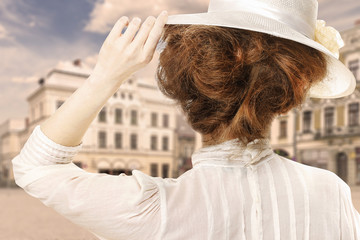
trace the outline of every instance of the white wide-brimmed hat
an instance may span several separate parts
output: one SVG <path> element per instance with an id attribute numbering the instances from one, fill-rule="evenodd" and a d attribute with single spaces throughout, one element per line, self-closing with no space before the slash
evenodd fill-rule
<path id="1" fill-rule="evenodd" d="M 192 24 L 209 25 L 226 27 L 250 30 L 260 32 L 295 41 L 316 49 L 326 54 L 328 63 L 327 76 L 319 83 L 313 86 L 309 92 L 309 97 L 320 98 L 337 98 L 349 95 L 353 92 L 356 86 L 356 81 L 354 76 L 350 70 L 339 60 L 339 48 L 343 47 L 343 42 L 339 33 L 333 27 L 325 27 L 325 22 L 321 20 L 317 20 L 318 8 L 318 2 L 315 0 L 210 0 L 208 12 L 204 13 L 173 15 L 169 16 L 167 24 Z"/>

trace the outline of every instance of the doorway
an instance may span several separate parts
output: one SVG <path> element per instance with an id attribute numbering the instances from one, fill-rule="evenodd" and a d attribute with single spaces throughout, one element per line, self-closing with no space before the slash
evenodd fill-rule
<path id="1" fill-rule="evenodd" d="M 341 152 L 337 154 L 336 160 L 337 170 L 337 174 L 341 179 L 347 183 L 348 167 L 348 158 L 346 154 L 347 153 Z"/>

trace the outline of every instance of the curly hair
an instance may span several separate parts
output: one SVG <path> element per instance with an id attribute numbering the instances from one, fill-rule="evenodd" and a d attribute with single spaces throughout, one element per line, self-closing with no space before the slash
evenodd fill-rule
<path id="1" fill-rule="evenodd" d="M 317 50 L 293 41 L 276 37 L 268 34 L 246 30 L 214 26 L 196 25 L 166 25 L 162 39 L 167 45 L 161 53 L 157 73 L 157 84 L 164 95 L 174 100 L 180 105 L 193 129 L 204 135 L 211 136 L 213 145 L 237 137 L 242 143 L 246 144 L 256 139 L 266 138 L 273 120 L 277 115 L 286 113 L 303 102 L 310 87 L 325 77 L 327 65 L 325 56 Z"/>

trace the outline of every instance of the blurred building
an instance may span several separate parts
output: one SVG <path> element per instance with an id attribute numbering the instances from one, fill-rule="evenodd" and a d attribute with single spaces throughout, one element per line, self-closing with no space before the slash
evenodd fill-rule
<path id="1" fill-rule="evenodd" d="M 177 170 L 179 158 L 183 158 L 183 152 L 185 151 L 187 156 L 191 154 L 193 141 L 188 133 L 188 127 L 182 124 L 181 129 L 177 130 L 177 120 L 180 114 L 173 101 L 167 98 L 158 90 L 155 81 L 130 77 L 108 101 L 91 124 L 83 138 L 83 147 L 73 160 L 75 164 L 89 172 L 97 172 L 117 175 L 121 173 L 131 174 L 132 169 L 138 169 L 149 175 L 163 177 L 173 177 L 179 174 Z M 47 74 L 45 78 L 40 79 L 38 88 L 27 97 L 29 109 L 29 117 L 24 120 L 9 120 L 0 125 L 0 182 L 13 185 L 13 177 L 11 159 L 17 155 L 35 127 L 51 116 L 65 101 L 89 76 L 91 69 L 87 67 L 78 59 L 73 62 L 62 62 Z M 181 157 L 175 155 L 180 153 Z M 185 148 L 184 150 L 174 151 Z"/>
<path id="2" fill-rule="evenodd" d="M 341 33 L 345 45 L 340 52 L 340 59 L 353 73 L 357 80 L 358 85 L 355 91 L 352 95 L 338 99 L 309 99 L 305 102 L 300 110 L 292 110 L 286 115 L 278 117 L 273 123 L 271 131 L 271 142 L 274 150 L 278 153 L 308 165 L 326 169 L 334 172 L 346 182 L 350 185 L 360 184 L 360 120 L 359 122 L 360 88 L 360 21 L 354 27 Z"/>
<path id="3" fill-rule="evenodd" d="M 20 119 L 9 119 L 0 125 L 0 187 L 5 186 L 14 185 L 13 180 L 12 182 L 13 177 L 11 160 L 20 152 L 21 146 L 21 136 L 26 125 L 26 120 Z"/>
<path id="4" fill-rule="evenodd" d="M 176 134 L 177 144 L 175 148 L 175 154 L 177 157 L 175 168 L 177 171 L 174 175 L 179 176 L 184 173 L 188 170 L 192 168 L 191 156 L 195 149 L 195 136 L 196 132 L 191 128 L 187 122 L 185 115 L 179 114 L 177 117 L 177 121 Z"/>

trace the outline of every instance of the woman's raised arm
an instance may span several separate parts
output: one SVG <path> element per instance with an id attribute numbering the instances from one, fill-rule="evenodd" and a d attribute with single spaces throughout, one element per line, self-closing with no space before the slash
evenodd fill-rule
<path id="1" fill-rule="evenodd" d="M 111 96 L 115 93 L 122 83 L 136 71 L 148 64 L 152 58 L 167 19 L 167 12 L 163 11 L 157 18 L 153 17 L 148 17 L 142 25 L 140 18 L 135 18 L 129 23 L 128 17 L 123 17 L 118 20 L 104 42 L 100 50 L 98 60 L 91 75 L 51 117 L 41 124 L 41 129 L 45 135 L 55 142 L 65 146 L 79 146 L 84 135 L 91 123 Z M 122 34 L 124 26 L 128 26 L 127 30 Z"/>

